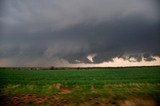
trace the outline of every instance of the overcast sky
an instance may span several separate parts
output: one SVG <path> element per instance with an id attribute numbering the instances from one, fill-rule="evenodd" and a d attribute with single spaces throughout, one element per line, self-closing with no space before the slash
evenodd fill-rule
<path id="1" fill-rule="evenodd" d="M 143 61 L 151 62 L 156 60 L 160 55 L 160 7 L 159 0 L 0 0 L 0 66 L 65 66 L 65 64 L 77 64 L 81 63 L 88 64 L 94 63 L 95 64 L 106 62 L 114 61 L 115 58 L 121 58 L 125 60 L 136 62 L 145 62 Z"/>

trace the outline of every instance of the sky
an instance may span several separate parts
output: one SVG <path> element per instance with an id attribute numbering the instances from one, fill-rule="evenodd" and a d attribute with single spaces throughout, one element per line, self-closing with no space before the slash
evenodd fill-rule
<path id="1" fill-rule="evenodd" d="M 160 4 L 159 0 L 0 0 L 0 67 L 23 67 L 38 66 L 45 67 L 56 66 L 61 67 L 65 66 L 74 67 L 104 67 L 111 66 L 109 67 L 124 66 L 145 66 L 160 65 Z"/>

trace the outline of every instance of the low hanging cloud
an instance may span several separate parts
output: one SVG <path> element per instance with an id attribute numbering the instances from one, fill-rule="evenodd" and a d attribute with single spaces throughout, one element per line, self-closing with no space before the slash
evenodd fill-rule
<path id="1" fill-rule="evenodd" d="M 92 63 L 97 64 L 107 62 L 114 61 L 115 58 L 121 58 L 132 63 L 135 62 L 153 62 L 156 60 L 154 57 L 158 58 L 160 55 L 160 15 L 159 0 L 99 0 L 44 0 L 1 0 L 0 3 L 0 66 L 67 66 L 71 64 L 90 64 Z M 96 54 L 92 58 L 91 54 Z"/>
<path id="2" fill-rule="evenodd" d="M 112 61 L 104 62 L 97 64 L 82 63 L 74 64 L 67 64 L 63 67 L 123 67 L 138 66 L 159 66 L 160 61 L 160 57 L 154 57 L 154 60 L 152 61 L 146 61 L 145 58 L 141 58 L 143 59 L 139 62 L 134 60 L 137 60 L 134 58 L 131 59 L 135 61 L 126 60 L 122 58 L 114 57 Z"/>

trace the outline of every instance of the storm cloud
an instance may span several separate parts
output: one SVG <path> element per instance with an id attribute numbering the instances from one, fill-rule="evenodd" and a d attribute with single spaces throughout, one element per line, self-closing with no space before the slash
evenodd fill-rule
<path id="1" fill-rule="evenodd" d="M 112 60 L 117 57 L 129 60 L 134 57 L 139 63 L 144 57 L 146 61 L 155 61 L 154 56 L 160 56 L 160 11 L 159 4 L 158 0 L 44 0 L 1 0 L 0 3 L 0 62 L 1 66 L 52 66 L 70 64 L 79 62 L 82 63 L 91 63 L 87 57 L 90 55 L 95 54 L 93 59 L 95 63 L 100 63 L 108 61 L 114 61 Z"/>

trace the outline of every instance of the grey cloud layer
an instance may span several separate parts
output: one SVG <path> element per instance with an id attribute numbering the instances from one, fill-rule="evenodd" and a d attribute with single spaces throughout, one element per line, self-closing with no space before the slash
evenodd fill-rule
<path id="1" fill-rule="evenodd" d="M 35 60 L 35 65 L 39 64 L 41 65 L 45 63 L 45 66 L 49 66 L 53 64 L 58 64 L 59 59 L 64 59 L 70 62 L 75 62 L 75 60 L 79 60 L 85 62 L 89 62 L 86 57 L 88 55 L 92 53 L 96 53 L 95 62 L 101 62 L 110 60 L 114 57 L 122 57 L 130 54 L 131 57 L 137 57 L 137 60 L 141 60 L 142 56 L 148 57 L 148 60 L 152 60 L 151 57 L 153 55 L 160 56 L 160 13 L 159 3 L 158 0 L 97 0 L 38 0 L 1 0 L 0 21 L 0 59 L 6 59 L 10 60 L 14 62 L 13 66 L 20 62 L 24 65 L 31 62 Z"/>

